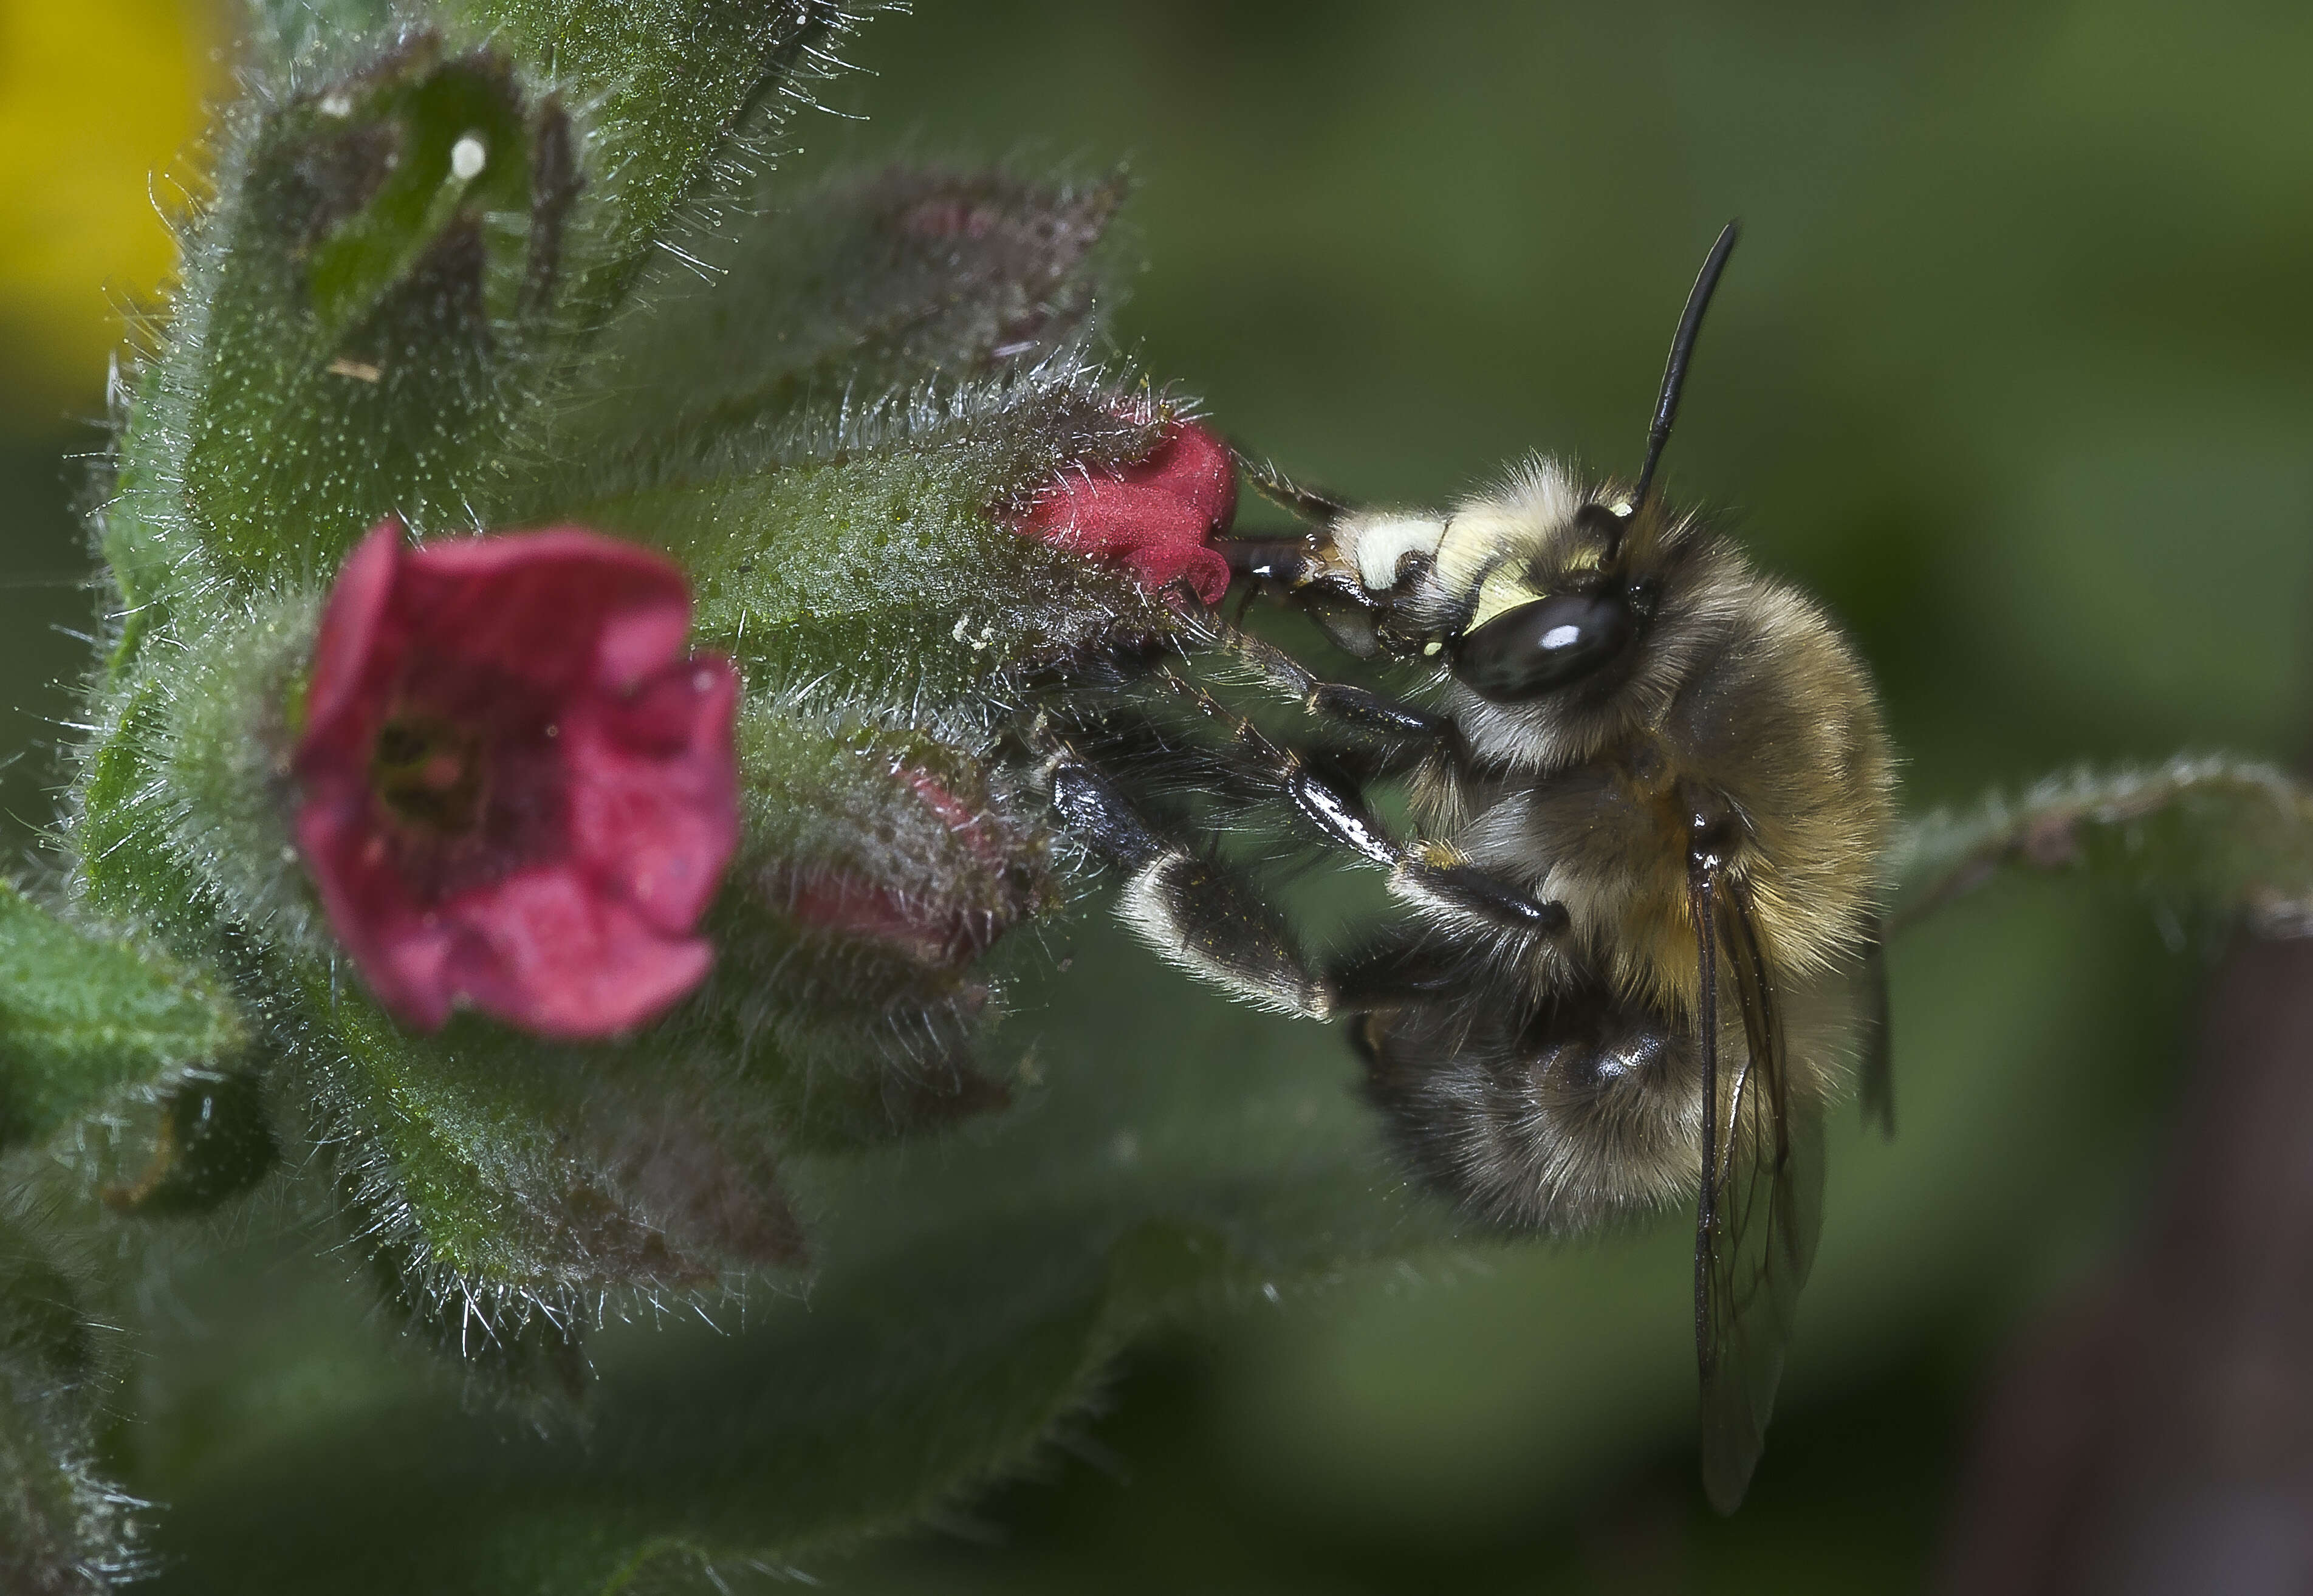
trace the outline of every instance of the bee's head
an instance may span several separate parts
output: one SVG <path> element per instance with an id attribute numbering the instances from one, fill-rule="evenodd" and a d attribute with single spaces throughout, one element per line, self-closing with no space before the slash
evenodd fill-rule
<path id="1" fill-rule="evenodd" d="M 1741 568 L 1731 548 L 1694 517 L 1635 496 L 1619 485 L 1587 483 L 1561 463 L 1535 459 L 1502 487 L 1456 506 L 1419 593 L 1403 607 L 1456 682 L 1476 699 L 1464 721 L 1482 745 L 1497 741 L 1577 758 L 1659 711 L 1717 636 L 1728 576 Z"/>
<path id="2" fill-rule="evenodd" d="M 1662 573 L 1632 562 L 1631 504 L 1582 496 L 1584 502 L 1555 524 L 1529 522 L 1500 539 L 1456 605 L 1461 613 L 1441 641 L 1452 673 L 1464 687 L 1491 704 L 1524 704 L 1601 680 L 1624 677 L 1662 599 Z"/>
<path id="3" fill-rule="evenodd" d="M 1612 731 L 1618 695 L 1641 714 L 1652 694 L 1623 692 L 1631 684 L 1675 687 L 1684 649 L 1677 634 L 1707 624 L 1706 606 L 1693 602 L 1697 577 L 1710 570 L 1718 544 L 1687 518 L 1667 514 L 1649 489 L 1678 406 L 1688 361 L 1703 316 L 1737 235 L 1732 222 L 1720 233 L 1696 279 L 1675 335 L 1638 483 L 1628 492 L 1587 489 L 1570 471 L 1535 461 L 1502 492 L 1465 504 L 1442 531 L 1436 561 L 1429 624 L 1456 681 L 1488 705 L 1507 708 L 1526 732 L 1562 746 L 1570 736 L 1577 744 Z"/>

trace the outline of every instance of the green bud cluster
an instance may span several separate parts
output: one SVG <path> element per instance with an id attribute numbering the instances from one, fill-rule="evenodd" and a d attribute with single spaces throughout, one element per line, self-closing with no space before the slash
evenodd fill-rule
<path id="1" fill-rule="evenodd" d="M 49 1148 L 115 1211 L 145 1219 L 198 1213 L 270 1180 L 319 1186 L 391 1311 L 462 1359 L 482 1389 L 542 1415 L 576 1399 L 584 1328 L 612 1313 L 809 1267 L 813 1246 L 779 1177 L 791 1156 L 848 1156 L 1001 1109 L 1013 1084 L 975 1060 L 972 1039 L 1004 1006 L 984 954 L 1009 926 L 1051 916 L 1065 901 L 1041 809 L 995 758 L 1017 663 L 1159 616 L 1128 582 L 1010 532 L 1004 519 L 1065 466 L 1116 463 L 1146 451 L 1156 426 L 1087 355 L 1118 185 L 914 168 L 789 178 L 767 153 L 856 16 L 822 1 L 456 0 L 390 11 L 349 1 L 261 12 L 246 93 L 215 136 L 214 197 L 184 224 L 180 278 L 166 329 L 119 386 L 119 443 L 93 529 L 115 600 L 67 815 L 68 872 L 54 904 L 0 896 L 0 1141 Z M 719 964 L 703 990 L 641 1034 L 585 1046 L 541 1041 L 471 1015 L 415 1037 L 372 1004 L 337 950 L 294 843 L 291 766 L 321 597 L 350 545 L 387 515 L 421 537 L 579 523 L 666 549 L 692 582 L 697 640 L 742 670 L 743 847 L 707 924 Z M 75 1123 L 110 1115 L 105 1157 L 75 1155 Z"/>
<path id="2" fill-rule="evenodd" d="M 780 1147 L 868 1144 L 1005 1100 L 972 1066 L 967 1041 L 991 1001 L 970 938 L 1059 907 L 1042 820 L 990 762 L 1008 664 L 1084 639 L 1146 605 L 1128 585 L 1005 530 L 1003 513 L 1069 462 L 1127 459 L 1150 439 L 1085 359 L 1098 244 L 1119 187 L 1054 187 L 990 174 L 901 170 L 783 186 L 769 175 L 740 186 L 849 16 L 811 0 L 766 6 L 692 4 L 675 27 L 621 5 L 453 5 L 355 31 L 275 29 L 278 59 L 223 136 L 216 201 L 189 225 L 179 314 L 137 381 L 99 536 L 119 585 L 119 629 L 75 797 L 74 899 L 84 912 L 144 926 L 236 998 L 285 1138 L 324 1149 L 358 1233 L 410 1309 L 506 1335 L 594 1318 L 604 1290 L 687 1288 L 805 1255 L 771 1171 Z M 423 1040 L 390 1023 L 346 976 L 289 835 L 289 764 L 320 592 L 351 542 L 389 513 L 424 534 L 576 522 L 660 546 L 682 560 L 695 587 L 698 637 L 742 666 L 747 820 L 743 856 L 711 923 L 722 970 L 677 1016 L 628 1042 L 558 1048 L 474 1020 Z M 951 949 L 842 923 L 841 893 L 926 908 L 965 940 Z M 976 853 L 910 783 L 988 819 Z"/>

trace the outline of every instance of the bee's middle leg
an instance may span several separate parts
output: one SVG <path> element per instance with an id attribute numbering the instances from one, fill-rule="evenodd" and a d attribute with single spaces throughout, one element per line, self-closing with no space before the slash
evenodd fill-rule
<path id="1" fill-rule="evenodd" d="M 1333 1007 L 1326 986 L 1313 971 L 1288 923 L 1240 866 L 1152 825 L 1112 777 L 1048 731 L 1041 740 L 1047 754 L 1042 774 L 1066 829 L 1095 853 L 1128 873 L 1116 913 L 1161 956 L 1193 975 L 1256 1006 L 1301 1018 L 1328 1019 Z"/>

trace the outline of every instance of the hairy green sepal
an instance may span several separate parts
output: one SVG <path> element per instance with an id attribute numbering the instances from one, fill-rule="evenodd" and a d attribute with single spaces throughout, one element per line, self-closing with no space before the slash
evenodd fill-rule
<path id="1" fill-rule="evenodd" d="M 190 1065 L 226 1061 L 244 1048 L 248 1033 L 233 1004 L 215 982 L 132 941 L 74 926 L 10 884 L 0 883 L 0 1145 L 43 1140 L 74 1119 L 134 1087 L 153 1084 Z"/>

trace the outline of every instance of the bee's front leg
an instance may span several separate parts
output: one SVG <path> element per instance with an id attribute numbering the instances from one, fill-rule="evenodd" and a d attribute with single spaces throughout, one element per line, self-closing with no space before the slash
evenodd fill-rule
<path id="1" fill-rule="evenodd" d="M 1341 725 L 1368 737 L 1420 752 L 1453 736 L 1453 723 L 1444 715 L 1410 706 L 1364 687 L 1323 680 L 1286 651 L 1236 627 L 1209 609 L 1185 598 L 1173 606 L 1183 633 L 1200 645 L 1218 649 L 1251 669 L 1267 688 L 1297 702 L 1311 717 Z"/>

